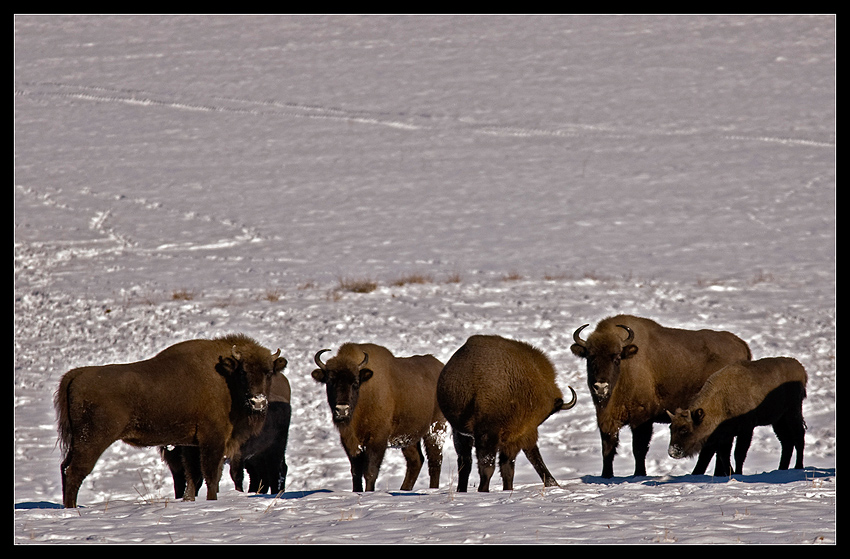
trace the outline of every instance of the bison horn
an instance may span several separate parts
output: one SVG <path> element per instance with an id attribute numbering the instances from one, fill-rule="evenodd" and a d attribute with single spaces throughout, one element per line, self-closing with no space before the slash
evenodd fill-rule
<path id="1" fill-rule="evenodd" d="M 573 338 L 576 344 L 585 348 L 586 344 L 585 340 L 581 339 L 579 335 L 582 330 L 588 326 L 589 326 L 589 324 L 585 324 L 577 329 L 573 334 Z"/>
<path id="2" fill-rule="evenodd" d="M 237 345 L 233 345 L 232 348 L 232 357 L 238 361 L 242 360 L 241 354 L 237 351 L 236 346 Z"/>
<path id="3" fill-rule="evenodd" d="M 358 369 L 361 369 L 367 365 L 369 358 L 368 354 L 364 352 L 364 358 L 362 362 L 358 365 Z"/>
<path id="4" fill-rule="evenodd" d="M 280 355 L 281 351 L 279 347 L 277 350 L 272 356 L 273 359 L 277 359 Z"/>
<path id="5" fill-rule="evenodd" d="M 562 410 L 566 410 L 570 409 L 575 406 L 575 405 L 577 401 L 577 397 L 576 393 L 572 387 L 568 386 L 568 387 L 572 394 L 572 398 L 570 402 L 564 403 L 561 408 Z"/>
<path id="6" fill-rule="evenodd" d="M 624 329 L 628 332 L 628 336 L 627 338 L 623 343 L 624 345 L 628 345 L 630 343 L 634 340 L 634 333 L 628 326 L 622 325 L 616 325 L 619 327 Z"/>
<path id="7" fill-rule="evenodd" d="M 320 369 L 324 371 L 326 368 L 325 364 L 321 361 L 321 356 L 323 353 L 331 351 L 330 349 L 322 349 L 315 354 L 314 359 L 315 362 Z"/>

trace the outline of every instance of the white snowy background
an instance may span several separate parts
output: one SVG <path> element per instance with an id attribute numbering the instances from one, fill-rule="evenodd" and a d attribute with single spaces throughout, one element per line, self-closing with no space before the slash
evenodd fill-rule
<path id="1" fill-rule="evenodd" d="M 514 544 L 727 543 L 836 543 L 835 206 L 836 17 L 831 16 L 34 16 L 14 17 L 14 527 L 14 543 Z M 540 426 L 540 451 L 561 487 L 545 489 L 524 456 L 518 458 L 515 490 L 457 494 L 455 452 L 447 439 L 441 487 L 429 490 L 424 473 L 413 492 L 399 492 L 404 466 L 399 450 L 389 450 L 374 493 L 352 494 L 347 461 L 331 424 L 323 389 L 309 377 L 314 352 L 349 341 L 378 342 L 397 354 L 432 353 L 445 362 L 472 333 L 494 333 L 534 343 L 556 362 L 559 385 L 575 387 L 580 403 Z M 286 492 L 279 496 L 236 493 L 225 465 L 220 500 L 175 501 L 169 473 L 154 449 L 135 449 L 119 441 L 103 455 L 79 494 L 80 509 L 63 510 L 52 396 L 63 373 L 76 366 L 141 360 L 178 341 L 241 331 L 288 358 L 293 397 Z M 616 313 L 633 313 L 673 327 L 730 329 L 748 342 L 756 358 L 783 355 L 800 359 L 809 373 L 805 470 L 776 471 L 780 448 L 769 426 L 758 428 L 741 477 L 690 476 L 694 460 L 667 457 L 668 428 L 656 425 L 645 477 L 634 477 L 629 430 L 623 430 L 613 480 L 601 479 L 600 443 L 582 362 L 568 351 L 574 329 Z M 377 284 L 368 294 L 350 290 L 356 282 Z"/>

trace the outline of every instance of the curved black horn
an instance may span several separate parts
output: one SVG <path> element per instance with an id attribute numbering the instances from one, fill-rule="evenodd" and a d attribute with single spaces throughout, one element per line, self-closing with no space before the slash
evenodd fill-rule
<path id="1" fill-rule="evenodd" d="M 277 359 L 280 355 L 281 351 L 279 347 L 277 350 L 272 356 L 273 359 Z"/>
<path id="2" fill-rule="evenodd" d="M 322 349 L 315 354 L 314 359 L 315 362 L 318 367 L 322 370 L 326 370 L 326 365 L 321 360 L 321 356 L 323 353 L 331 351 L 330 349 Z"/>
<path id="3" fill-rule="evenodd" d="M 566 410 L 570 409 L 575 406 L 575 405 L 577 401 L 577 397 L 576 392 L 571 388 L 573 387 L 568 386 L 568 387 L 572 394 L 572 398 L 570 402 L 564 403 L 561 408 L 561 410 Z"/>
<path id="4" fill-rule="evenodd" d="M 582 339 L 581 339 L 579 335 L 582 330 L 588 326 L 589 326 L 589 324 L 585 324 L 577 329 L 574 333 L 573 336 L 575 343 L 583 347 L 587 346 L 586 345 L 586 341 Z"/>
<path id="5" fill-rule="evenodd" d="M 368 354 L 364 352 L 364 358 L 362 362 L 358 365 L 358 369 L 363 369 L 361 368 L 365 367 L 368 362 L 369 358 Z"/>
<path id="6" fill-rule="evenodd" d="M 626 340 L 624 340 L 623 344 L 626 345 L 630 343 L 634 340 L 634 332 L 628 326 L 622 325 L 616 325 L 619 327 L 624 329 L 628 332 L 628 336 Z"/>

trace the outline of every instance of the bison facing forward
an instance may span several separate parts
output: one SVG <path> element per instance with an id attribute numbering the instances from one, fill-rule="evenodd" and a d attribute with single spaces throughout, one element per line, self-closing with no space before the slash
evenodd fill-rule
<path id="1" fill-rule="evenodd" d="M 495 336 L 471 336 L 450 359 L 441 373 L 437 387 L 437 399 L 444 414 L 452 427 L 454 444 L 458 457 L 458 492 L 466 492 L 472 467 L 472 446 L 476 449 L 480 480 L 478 492 L 489 491 L 490 480 L 495 470 L 495 458 L 498 453 L 500 471 L 505 491 L 513 488 L 515 458 L 521 449 L 547 487 L 558 484 L 545 465 L 537 445 L 539 427 L 551 414 L 575 406 L 576 396 L 573 389 L 571 402 L 564 404 L 562 391 L 555 385 L 555 370 L 548 358 L 540 351 L 526 343 Z"/>
<path id="2" fill-rule="evenodd" d="M 285 458 L 291 414 L 291 391 L 288 379 L 282 374 L 276 374 L 272 379 L 268 396 L 268 407 L 261 431 L 244 442 L 237 453 L 230 457 L 230 475 L 237 491 L 243 491 L 244 471 L 247 470 L 249 475 L 249 492 L 264 494 L 270 492 L 276 494 L 284 490 L 288 468 Z M 200 458 L 197 447 L 188 446 L 160 447 L 160 454 L 172 473 L 175 497 L 179 499 L 184 496 L 188 475 L 193 477 L 196 496 L 203 481 L 200 466 Z"/>
<path id="3" fill-rule="evenodd" d="M 281 374 L 274 377 L 270 387 L 268 409 L 262 430 L 244 443 L 237 454 L 230 458 L 230 475 L 238 491 L 243 491 L 243 465 L 249 476 L 249 492 L 263 494 L 269 492 L 276 494 L 284 490 L 288 468 L 285 457 L 288 440 L 288 434 L 291 418 L 291 389 L 288 379 Z"/>
<path id="4" fill-rule="evenodd" d="M 64 457 L 61 467 L 64 507 L 76 507 L 78 491 L 83 480 L 90 473 L 101 454 L 115 441 L 121 440 L 134 446 L 198 446 L 201 473 L 207 485 L 207 499 L 216 499 L 224 456 L 238 450 L 242 443 L 259 430 L 265 417 L 269 387 L 272 377 L 285 368 L 287 361 L 243 335 L 232 335 L 211 340 L 191 340 L 171 346 L 150 359 L 132 363 L 76 368 L 65 374 L 55 395 L 59 435 Z M 194 500 L 196 491 L 193 476 L 187 476 L 184 499 Z"/>
<path id="5" fill-rule="evenodd" d="M 362 492 L 365 477 L 365 491 L 373 491 L 386 447 L 400 447 L 407 462 L 406 473 L 401 490 L 412 489 L 424 462 L 420 442 L 424 440 L 431 488 L 438 488 L 442 459 L 442 447 L 445 430 L 445 420 L 436 402 L 436 384 L 443 364 L 431 355 L 420 355 L 403 358 L 396 357 L 386 348 L 372 344 L 355 344 L 347 343 L 340 346 L 337 355 L 322 363 L 321 355 L 329 350 L 319 350 L 314 359 L 319 368 L 312 372 L 313 379 L 325 385 L 334 424 L 339 432 L 342 444 L 350 462 L 354 491 Z"/>
<path id="6" fill-rule="evenodd" d="M 633 432 L 634 475 L 646 475 L 645 463 L 654 423 L 670 421 L 665 410 L 686 407 L 710 375 L 725 365 L 741 360 L 751 360 L 751 353 L 746 343 L 732 333 L 708 330 L 691 331 L 664 327 L 649 319 L 621 315 L 602 320 L 585 341 L 579 337 L 586 324 L 575 331 L 572 352 L 587 361 L 587 381 L 596 410 L 598 427 L 601 435 L 603 460 L 602 477 L 613 477 L 613 461 L 619 441 L 619 430 L 627 424 Z M 703 467 L 712 458 L 710 454 L 700 456 L 697 467 Z"/>
<path id="7" fill-rule="evenodd" d="M 802 414 L 802 402 L 806 395 L 807 373 L 796 359 L 780 357 L 738 363 L 727 366 L 713 374 L 686 409 L 677 409 L 675 413 L 668 412 L 671 420 L 671 435 L 668 454 L 677 459 L 692 455 L 706 448 L 731 449 L 733 438 L 737 437 L 734 474 L 742 474 L 743 464 L 756 426 L 771 425 L 781 444 L 780 471 L 789 468 L 792 452 L 796 449 L 796 469 L 803 469 L 803 452 L 806 426 Z M 728 463 L 724 475 L 731 474 Z"/>

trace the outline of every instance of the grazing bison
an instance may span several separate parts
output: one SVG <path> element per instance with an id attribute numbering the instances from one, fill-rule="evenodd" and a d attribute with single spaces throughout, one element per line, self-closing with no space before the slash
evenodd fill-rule
<path id="1" fill-rule="evenodd" d="M 285 457 L 291 414 L 291 407 L 290 403 L 291 391 L 288 379 L 282 374 L 275 374 L 272 380 L 268 396 L 268 407 L 261 431 L 244 442 L 238 452 L 230 458 L 230 475 L 238 491 L 243 491 L 244 469 L 249 473 L 249 492 L 265 494 L 271 491 L 274 495 L 284 490 L 288 467 L 285 461 Z M 187 483 L 186 474 L 193 476 L 196 496 L 204 479 L 200 471 L 200 457 L 197 447 L 187 446 L 171 447 L 160 447 L 160 453 L 172 473 L 175 497 L 180 499 L 184 494 Z"/>
<path id="2" fill-rule="evenodd" d="M 547 487 L 558 484 L 545 465 L 537 445 L 538 427 L 553 413 L 572 408 L 577 400 L 573 389 L 570 403 L 564 403 L 562 391 L 555 385 L 555 370 L 548 358 L 539 350 L 526 343 L 495 336 L 474 335 L 453 354 L 440 375 L 437 387 L 437 398 L 441 409 L 452 427 L 454 444 L 458 458 L 458 492 L 466 492 L 472 467 L 472 447 L 475 446 L 480 480 L 478 491 L 486 492 L 495 469 L 495 459 L 498 452 L 500 471 L 505 491 L 513 488 L 515 458 L 521 449 Z"/>
<path id="3" fill-rule="evenodd" d="M 77 368 L 64 375 L 55 396 L 60 442 L 64 457 L 61 467 L 64 507 L 76 507 L 78 491 L 83 480 L 91 471 L 101 454 L 115 441 L 121 440 L 134 446 L 197 446 L 201 473 L 207 485 L 207 499 L 216 499 L 224 456 L 231 455 L 252 435 L 262 427 L 267 407 L 267 396 L 272 377 L 285 368 L 287 361 L 245 336 L 238 334 L 209 340 L 203 339 L 182 342 L 167 348 L 152 358 L 139 362 Z M 184 500 L 195 500 L 195 477 L 187 474 Z"/>
<path id="4" fill-rule="evenodd" d="M 777 357 L 736 363 L 725 367 L 710 376 L 701 390 L 686 409 L 677 409 L 675 413 L 668 412 L 671 420 L 671 435 L 668 455 L 677 459 L 692 455 L 706 448 L 731 448 L 733 438 L 737 437 L 734 474 L 742 474 L 743 464 L 756 426 L 771 425 L 781 444 L 780 471 L 789 468 L 792 452 L 796 449 L 796 469 L 803 469 L 803 450 L 806 426 L 802 414 L 802 402 L 806 395 L 807 375 L 802 365 L 793 358 Z M 731 475 L 730 463 L 724 475 Z"/>
<path id="5" fill-rule="evenodd" d="M 576 330 L 571 352 L 587 361 L 587 381 L 596 410 L 598 427 L 601 435 L 603 460 L 602 477 L 613 477 L 613 461 L 619 441 L 619 430 L 626 424 L 632 429 L 635 464 L 634 476 L 646 475 L 645 463 L 654 423 L 670 422 L 666 410 L 686 406 L 711 374 L 729 363 L 752 358 L 746 343 L 732 333 L 708 330 L 695 331 L 663 327 L 652 320 L 625 315 L 603 319 L 585 341 L 579 337 L 586 324 Z M 711 459 L 711 454 L 703 454 L 698 461 L 698 467 L 703 467 Z"/>
<path id="6" fill-rule="evenodd" d="M 443 364 L 431 355 L 420 355 L 403 358 L 396 357 L 387 349 L 378 345 L 345 343 L 339 348 L 337 355 L 322 363 L 321 356 L 327 349 L 318 352 L 314 359 L 319 368 L 312 372 L 313 379 L 326 385 L 328 402 L 331 408 L 333 422 L 339 432 L 342 445 L 350 461 L 354 492 L 362 492 L 365 477 L 365 491 L 373 491 L 378 473 L 386 448 L 400 446 L 407 463 L 406 475 L 400 489 L 412 490 L 423 463 L 420 441 L 424 440 L 431 488 L 438 488 L 442 459 L 442 447 L 445 430 L 445 420 L 436 402 L 436 384 Z"/>

